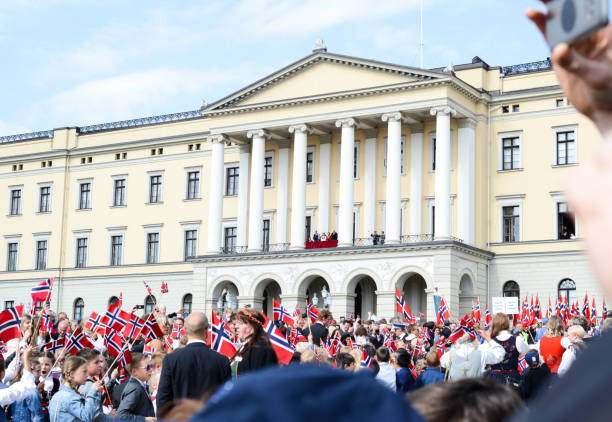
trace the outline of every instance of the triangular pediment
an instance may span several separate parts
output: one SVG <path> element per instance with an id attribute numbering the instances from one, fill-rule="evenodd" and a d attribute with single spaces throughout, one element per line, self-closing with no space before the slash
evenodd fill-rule
<path id="1" fill-rule="evenodd" d="M 313 54 L 266 77 L 208 106 L 205 110 L 209 111 L 225 109 L 240 106 L 271 103 L 296 99 L 328 95 L 405 83 L 426 81 L 446 77 L 437 72 L 338 55 L 324 52 Z"/>

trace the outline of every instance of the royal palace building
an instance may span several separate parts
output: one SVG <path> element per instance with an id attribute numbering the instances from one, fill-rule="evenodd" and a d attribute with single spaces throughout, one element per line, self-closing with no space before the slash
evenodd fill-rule
<path id="1" fill-rule="evenodd" d="M 0 137 L 0 188 L 5 211 L 0 218 L 0 298 L 4 307 L 30 302 L 30 287 L 49 277 L 55 277 L 51 306 L 76 318 L 101 310 L 121 292 L 127 309 L 138 303 L 150 310 L 159 301 L 169 309 L 206 310 L 249 305 L 270 312 L 274 297 L 292 312 L 297 303 L 304 312 L 307 299 L 337 315 L 373 313 L 384 318 L 395 316 L 395 286 L 402 292 L 413 312 L 433 320 L 438 299 L 443 296 L 455 318 L 469 311 L 478 297 L 483 307 L 492 297 L 538 295 L 543 304 L 561 295 L 573 301 L 588 294 L 600 303 L 603 298 L 585 257 L 580 224 L 572 215 L 564 195 L 564 185 L 576 166 L 590 161 L 601 138 L 593 125 L 567 102 L 548 61 L 494 68 L 476 56 L 471 63 L 428 70 L 329 53 L 320 41 L 310 55 L 199 110 L 140 119 Z M 316 233 L 337 232 L 337 241 L 306 243 Z M 160 294 L 161 281 L 168 282 L 169 293 Z M 142 281 L 152 287 L 155 298 L 149 297 Z"/>

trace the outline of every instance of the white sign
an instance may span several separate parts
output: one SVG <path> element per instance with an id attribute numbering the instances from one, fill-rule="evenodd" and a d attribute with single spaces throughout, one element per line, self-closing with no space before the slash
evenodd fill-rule
<path id="1" fill-rule="evenodd" d="M 492 300 L 491 307 L 492 315 L 495 315 L 497 313 L 501 313 L 510 315 L 515 314 L 519 314 L 519 306 L 517 297 L 493 297 Z"/>

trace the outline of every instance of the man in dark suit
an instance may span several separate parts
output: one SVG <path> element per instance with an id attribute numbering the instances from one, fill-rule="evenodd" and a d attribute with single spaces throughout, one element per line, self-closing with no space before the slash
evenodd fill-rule
<path id="1" fill-rule="evenodd" d="M 132 355 L 132 360 L 130 367 L 131 378 L 126 383 L 121 395 L 121 399 L 117 413 L 118 418 L 126 420 L 134 420 L 155 421 L 155 413 L 151 399 L 147 391 L 146 382 L 150 379 L 152 371 L 152 364 L 150 364 L 143 354 L 136 353 Z"/>
<path id="2" fill-rule="evenodd" d="M 326 341 L 329 334 L 327 327 L 329 323 L 332 319 L 332 314 L 326 310 L 322 310 L 319 314 L 317 321 L 310 326 L 310 332 L 312 335 L 313 344 L 317 346 L 319 345 L 321 340 L 324 342 Z"/>
<path id="3" fill-rule="evenodd" d="M 199 400 L 206 392 L 218 387 L 231 378 L 231 372 L 228 358 L 210 349 L 205 343 L 208 327 L 208 321 L 205 315 L 199 312 L 195 312 L 186 317 L 184 326 L 189 340 L 184 348 L 178 349 L 164 358 L 156 400 L 158 412 L 163 412 L 165 405 L 177 399 L 188 398 Z"/>

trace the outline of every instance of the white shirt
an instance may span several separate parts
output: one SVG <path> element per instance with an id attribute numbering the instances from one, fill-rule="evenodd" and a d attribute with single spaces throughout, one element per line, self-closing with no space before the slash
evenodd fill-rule
<path id="1" fill-rule="evenodd" d="M 573 363 L 576 359 L 576 351 L 567 347 L 566 346 L 566 351 L 563 353 L 561 362 L 558 368 L 558 375 L 563 376 L 569 369 Z"/>
<path id="2" fill-rule="evenodd" d="M 36 392 L 36 384 L 33 375 L 29 372 L 24 371 L 24 372 L 20 381 L 6 388 L 0 390 L 0 406 L 6 406 L 16 401 L 22 400 Z"/>
<path id="3" fill-rule="evenodd" d="M 451 358 L 457 355 L 467 359 L 474 350 L 479 350 L 481 353 L 480 375 L 484 372 L 486 365 L 491 365 L 496 364 L 502 361 L 505 355 L 505 349 L 500 344 L 493 340 L 489 342 L 485 341 L 484 343 L 476 347 L 469 343 L 456 344 L 451 350 L 443 355 L 440 360 L 443 368 L 448 368 Z"/>
<path id="4" fill-rule="evenodd" d="M 187 345 L 194 343 L 201 343 L 205 344 L 207 343 L 203 340 L 193 339 L 194 340 L 189 340 L 187 343 Z"/>
<path id="5" fill-rule="evenodd" d="M 527 344 L 521 336 L 516 336 L 516 346 L 520 356 L 528 352 L 532 349 L 536 348 L 536 345 L 531 345 Z M 509 339 L 512 335 L 508 330 L 502 330 L 496 338 L 497 340 L 501 341 L 505 341 Z"/>
<path id="6" fill-rule="evenodd" d="M 379 371 L 377 375 L 376 374 L 376 379 L 383 383 L 387 387 L 394 391 L 395 393 L 396 389 L 396 375 L 395 368 L 390 363 L 386 362 L 380 362 L 379 365 Z"/>

